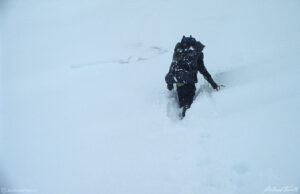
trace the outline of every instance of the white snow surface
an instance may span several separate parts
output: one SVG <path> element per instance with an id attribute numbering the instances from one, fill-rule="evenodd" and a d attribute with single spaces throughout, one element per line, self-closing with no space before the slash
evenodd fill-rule
<path id="1" fill-rule="evenodd" d="M 0 46 L 1 80 L 0 101 L 0 185 L 2 193 L 14 188 L 16 193 L 26 192 L 46 194 L 198 194 L 251 194 L 273 192 L 267 187 L 280 188 L 287 186 L 298 189 L 300 185 L 300 124 L 299 120 L 300 102 L 299 66 L 300 40 L 300 1 L 296 0 L 187 0 L 183 1 L 167 0 L 92 0 L 88 1 L 70 0 L 0 0 Z M 181 39 L 182 35 L 192 35 L 204 44 L 205 65 L 217 83 L 227 86 L 218 92 L 213 91 L 200 74 L 197 89 L 199 94 L 183 120 L 178 120 L 175 93 L 167 90 L 164 77 L 169 68 L 175 44 Z M 289 193 L 300 192 L 295 190 Z"/>

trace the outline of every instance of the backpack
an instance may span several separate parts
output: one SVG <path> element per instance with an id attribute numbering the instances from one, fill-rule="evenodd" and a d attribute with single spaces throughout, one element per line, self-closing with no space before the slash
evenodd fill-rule
<path id="1" fill-rule="evenodd" d="M 176 46 L 174 50 L 173 59 L 170 68 L 169 72 L 166 76 L 165 79 L 167 83 L 167 84 L 182 83 L 196 83 L 197 81 L 197 77 L 198 65 L 197 63 L 198 59 L 202 53 L 202 49 L 205 47 L 201 43 L 196 41 L 193 37 L 187 37 L 183 36 L 182 40 Z"/>

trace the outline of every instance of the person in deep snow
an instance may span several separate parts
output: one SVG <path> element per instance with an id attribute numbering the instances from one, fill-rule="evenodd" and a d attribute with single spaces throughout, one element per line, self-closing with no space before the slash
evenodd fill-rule
<path id="1" fill-rule="evenodd" d="M 169 71 L 165 77 L 165 80 L 167 84 L 167 88 L 171 91 L 174 87 L 173 84 L 176 84 L 177 88 L 177 92 L 179 101 L 179 107 L 183 108 L 181 118 L 185 116 L 186 111 L 191 105 L 193 101 L 195 94 L 196 88 L 194 84 L 198 82 L 197 75 L 198 70 L 216 91 L 220 90 L 220 86 L 216 84 L 207 70 L 204 65 L 203 60 L 204 56 L 202 51 L 205 46 L 194 38 L 192 36 L 188 37 L 183 36 L 182 40 L 176 46 L 174 50 L 173 59 Z"/>

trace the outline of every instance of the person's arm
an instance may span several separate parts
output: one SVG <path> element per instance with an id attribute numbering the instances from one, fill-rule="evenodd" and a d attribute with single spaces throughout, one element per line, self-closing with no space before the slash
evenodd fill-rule
<path id="1" fill-rule="evenodd" d="M 172 64 L 171 65 L 169 71 L 165 77 L 165 82 L 166 80 L 168 90 L 172 91 L 171 90 L 175 87 L 173 85 L 174 81 L 174 77 L 171 72 Z"/>
<path id="2" fill-rule="evenodd" d="M 203 60 L 204 56 L 202 52 L 201 53 L 201 54 L 199 58 L 198 59 L 198 69 L 199 71 L 203 76 L 211 85 L 214 89 L 218 90 L 218 85 L 215 83 L 210 74 L 207 70 L 204 64 Z"/>
<path id="3" fill-rule="evenodd" d="M 174 75 L 172 75 L 172 68 L 174 67 L 174 63 L 177 63 L 177 60 L 178 58 L 176 50 L 180 47 L 180 43 L 177 43 L 175 47 L 173 57 L 172 62 L 170 66 L 169 71 L 165 77 L 165 80 L 167 84 L 167 88 L 170 90 L 172 90 L 174 88 L 173 84 L 177 82 L 174 79 Z"/>

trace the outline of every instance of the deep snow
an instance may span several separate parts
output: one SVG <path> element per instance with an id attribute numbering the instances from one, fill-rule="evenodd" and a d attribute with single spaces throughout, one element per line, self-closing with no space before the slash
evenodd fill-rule
<path id="1" fill-rule="evenodd" d="M 196 194 L 200 193 L 245 194 L 263 193 L 266 188 L 290 186 L 297 189 L 300 185 L 299 165 L 300 161 L 299 143 L 300 133 L 299 115 L 300 103 L 299 82 L 300 22 L 300 2 L 296 0 L 251 0 L 246 1 L 228 0 L 197 1 L 193 0 L 182 1 L 162 0 L 145 1 L 129 0 L 73 1 L 67 0 L 61 1 L 7 0 L 0 3 L 1 21 L 1 78 L 0 183 L 2 189 L 28 189 L 32 192 L 47 194 L 86 193 L 135 194 Z M 176 105 L 172 92 L 167 91 L 164 79 L 170 64 L 174 47 L 184 34 L 194 36 L 207 46 L 204 51 L 206 67 L 218 83 L 226 85 L 219 93 L 212 90 L 201 76 L 197 85 L 200 92 L 184 120 L 176 119 Z"/>

